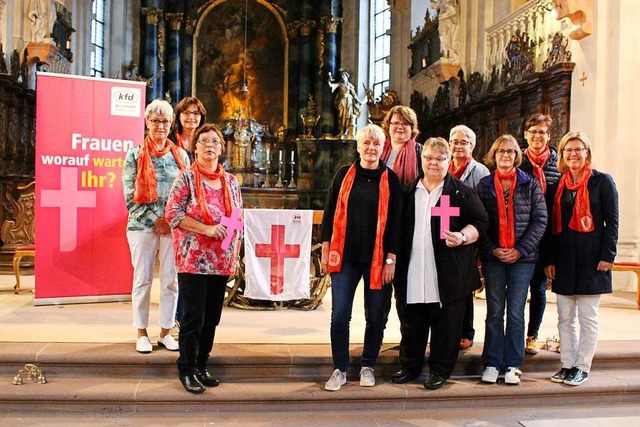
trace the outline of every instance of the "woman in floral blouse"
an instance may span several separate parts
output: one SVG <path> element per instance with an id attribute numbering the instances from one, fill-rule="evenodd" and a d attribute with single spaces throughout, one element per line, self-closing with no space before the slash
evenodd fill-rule
<path id="1" fill-rule="evenodd" d="M 214 124 L 204 124 L 193 137 L 196 142 L 195 155 L 196 160 L 190 168 L 182 171 L 175 180 L 166 207 L 165 215 L 173 231 L 173 241 L 180 293 L 183 302 L 184 314 L 179 336 L 180 354 L 177 362 L 179 378 L 186 391 L 197 394 L 205 392 L 205 387 L 216 387 L 220 382 L 207 371 L 207 361 L 213 345 L 216 327 L 220 320 L 228 276 L 235 274 L 240 246 L 241 231 L 228 230 L 222 223 L 223 217 L 231 218 L 233 209 L 243 207 L 238 181 L 233 175 L 226 173 L 219 160 L 224 146 L 223 135 Z"/>

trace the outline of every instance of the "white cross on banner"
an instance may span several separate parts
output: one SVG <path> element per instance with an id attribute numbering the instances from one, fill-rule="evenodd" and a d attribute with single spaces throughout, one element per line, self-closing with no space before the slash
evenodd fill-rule
<path id="1" fill-rule="evenodd" d="M 243 294 L 249 298 L 262 300 L 285 301 L 310 297 L 310 269 L 313 210 L 244 209 L 245 227 L 245 266 L 246 286 Z"/>

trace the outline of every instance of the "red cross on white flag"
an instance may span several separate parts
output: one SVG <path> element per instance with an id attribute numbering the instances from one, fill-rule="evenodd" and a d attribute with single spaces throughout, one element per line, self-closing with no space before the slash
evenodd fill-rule
<path id="1" fill-rule="evenodd" d="M 310 274 L 311 239 L 313 212 L 304 210 L 245 209 L 245 267 L 246 281 L 245 296 L 254 299 L 281 301 L 309 298 L 310 294 L 309 278 Z"/>

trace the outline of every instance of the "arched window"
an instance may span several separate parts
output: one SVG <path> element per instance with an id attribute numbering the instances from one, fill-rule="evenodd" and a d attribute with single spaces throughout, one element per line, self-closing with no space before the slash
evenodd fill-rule
<path id="1" fill-rule="evenodd" d="M 92 5 L 91 38 L 90 69 L 90 76 L 97 77 L 104 77 L 104 65 L 105 15 L 105 6 L 106 0 L 93 0 Z"/>
<path id="2" fill-rule="evenodd" d="M 371 0 L 370 9 L 370 32 L 371 36 L 370 51 L 370 80 L 375 98 L 380 97 L 389 85 L 389 76 L 390 36 L 391 10 L 387 0 Z"/>

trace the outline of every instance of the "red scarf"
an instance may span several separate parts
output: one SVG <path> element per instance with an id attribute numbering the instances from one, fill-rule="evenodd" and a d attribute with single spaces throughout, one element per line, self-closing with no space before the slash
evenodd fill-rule
<path id="1" fill-rule="evenodd" d="M 533 175 L 538 181 L 541 187 L 543 194 L 546 194 L 547 184 L 545 175 L 543 169 L 544 166 L 550 157 L 551 152 L 548 145 L 545 145 L 545 147 L 541 154 L 537 155 L 530 149 L 526 149 L 525 152 L 533 168 Z"/>
<path id="2" fill-rule="evenodd" d="M 562 217 L 561 201 L 563 192 L 565 188 L 571 191 L 577 191 L 571 218 L 569 224 L 569 228 L 579 232 L 590 232 L 595 230 L 593 222 L 593 217 L 590 210 L 590 204 L 588 186 L 588 181 L 592 174 L 591 168 L 587 164 L 584 169 L 581 181 L 574 185 L 571 174 L 569 170 L 565 171 L 562 177 L 560 178 L 559 183 L 554 199 L 554 203 L 552 211 L 552 233 L 557 235 L 562 232 Z"/>
<path id="3" fill-rule="evenodd" d="M 501 174 L 497 169 L 494 175 L 494 185 L 497 199 L 499 226 L 499 246 L 503 248 L 513 248 L 515 245 L 515 219 L 513 202 L 517 178 L 515 166 L 509 173 Z M 504 193 L 501 182 L 503 180 L 510 180 L 510 186 L 508 198 L 508 210 L 504 198 Z"/>
<path id="4" fill-rule="evenodd" d="M 188 152 L 188 153 L 192 151 L 187 146 L 188 139 L 181 134 L 176 132 L 174 132 L 175 137 L 176 141 L 176 145 L 181 148 Z"/>
<path id="5" fill-rule="evenodd" d="M 210 210 L 206 202 L 202 180 L 202 175 L 213 180 L 220 179 L 222 187 L 225 211 L 225 215 L 228 216 L 231 214 L 232 208 L 231 196 L 226 173 L 222 165 L 218 163 L 216 171 L 212 172 L 207 171 L 200 163 L 196 161 L 191 166 L 194 177 L 194 183 L 198 204 L 200 208 L 202 217 L 202 223 L 209 225 L 214 225 L 214 221 Z"/>
<path id="6" fill-rule="evenodd" d="M 183 170 L 185 166 L 178 147 L 169 140 L 166 140 L 164 148 L 160 151 L 157 150 L 155 142 L 147 135 L 142 143 L 140 147 L 137 165 L 137 175 L 135 181 L 133 202 L 139 204 L 147 204 L 158 200 L 157 183 L 157 179 L 154 166 L 151 158 L 151 154 L 159 158 L 165 155 L 170 150 L 179 169 Z"/>
<path id="7" fill-rule="evenodd" d="M 453 160 L 450 161 L 448 169 L 448 172 L 452 175 L 458 179 L 462 179 L 461 178 L 466 168 L 470 163 L 472 158 L 468 156 L 461 165 L 460 167 L 456 168 Z"/>
<path id="8" fill-rule="evenodd" d="M 329 261 L 329 272 L 340 272 L 342 265 L 345 241 L 348 212 L 348 203 L 349 197 L 356 175 L 356 165 L 351 165 L 342 183 L 337 201 L 333 224 L 333 232 L 330 244 Z M 370 289 L 382 289 L 382 270 L 384 257 L 383 240 L 388 214 L 389 193 L 388 170 L 386 167 L 380 179 L 379 189 L 378 212 L 378 220 L 376 230 L 376 234 L 373 257 L 371 264 L 370 277 Z"/>
<path id="9" fill-rule="evenodd" d="M 400 180 L 401 184 L 404 185 L 414 180 L 417 176 L 416 142 L 414 138 L 410 138 L 400 149 L 396 157 L 392 168 Z M 381 156 L 381 159 L 386 165 L 392 151 L 392 147 L 390 138 L 386 138 L 384 145 L 383 152 Z"/>

